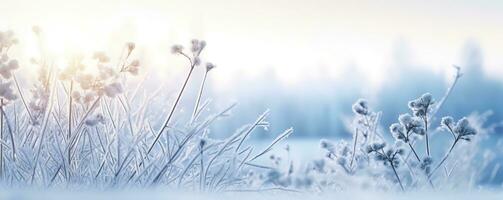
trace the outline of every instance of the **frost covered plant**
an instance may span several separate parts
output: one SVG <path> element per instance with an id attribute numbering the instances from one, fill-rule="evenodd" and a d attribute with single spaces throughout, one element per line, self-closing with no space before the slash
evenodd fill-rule
<path id="1" fill-rule="evenodd" d="M 452 152 L 455 146 L 461 141 L 471 141 L 471 137 L 477 134 L 477 130 L 472 126 L 467 118 L 463 118 L 459 120 L 455 123 L 453 118 L 449 116 L 445 117 L 443 117 L 441 121 L 441 126 L 447 130 L 453 137 L 453 141 L 448 151 L 442 159 L 436 166 L 429 174 L 429 176 L 432 176 L 435 171 L 442 166 L 442 165 L 448 158 Z"/>
<path id="2" fill-rule="evenodd" d="M 9 57 L 8 53 L 10 48 L 14 45 L 19 42 L 12 31 L 1 32 L 0 30 L 0 112 L 0 138 L 1 142 L 9 140 L 9 139 L 5 138 L 4 133 L 5 125 L 7 126 L 7 130 L 9 134 L 10 141 L 10 150 L 12 153 L 9 159 L 16 160 L 16 147 L 14 135 L 13 131 L 14 131 L 9 118 L 6 113 L 5 108 L 7 104 L 12 102 L 18 98 L 18 96 L 12 88 L 13 71 L 19 68 L 18 61 Z M 0 147 L 0 178 L 4 176 L 5 170 L 6 168 L 5 161 L 9 158 L 4 155 L 5 148 L 3 143 Z"/>
<path id="3" fill-rule="evenodd" d="M 129 42 L 125 44 L 126 52 L 127 52 L 121 67 L 120 72 L 127 72 L 133 75 L 138 75 L 140 67 L 140 61 L 137 59 L 130 61 L 129 60 L 130 57 L 136 47 L 136 44 L 132 42 Z"/>
<path id="4" fill-rule="evenodd" d="M 378 138 L 383 138 L 377 132 L 378 122 L 380 113 L 373 112 L 370 108 L 367 100 L 363 99 L 359 99 L 353 104 L 352 109 L 355 115 L 354 120 L 353 144 L 351 148 L 351 156 L 348 160 L 348 168 L 350 172 L 353 172 L 356 167 L 354 164 L 357 158 L 363 156 L 367 156 L 362 154 L 365 150 L 365 146 L 371 142 L 373 142 Z M 359 139 L 360 134 L 363 138 Z"/>
<path id="5" fill-rule="evenodd" d="M 411 141 L 419 136 L 421 136 L 425 135 L 425 132 L 424 125 L 420 119 L 416 117 L 413 117 L 409 114 L 401 114 L 398 119 L 399 123 L 395 123 L 390 126 L 390 131 L 396 140 L 397 140 L 407 143 L 411 150 L 414 154 L 418 161 L 420 161 L 421 160 L 415 149 L 411 144 Z"/>
<path id="6" fill-rule="evenodd" d="M 411 109 L 414 115 L 414 116 L 418 117 L 422 119 L 424 123 L 424 132 L 426 147 L 426 151 L 428 156 L 430 156 L 430 149 L 428 131 L 428 125 L 429 114 L 432 110 L 433 106 L 435 102 L 432 97 L 431 93 L 426 93 L 417 99 L 413 100 L 408 103 L 409 108 Z"/>
<path id="7" fill-rule="evenodd" d="M 345 173 L 349 174 L 353 174 L 355 173 L 355 169 L 352 165 L 355 160 L 356 160 L 354 150 L 351 150 L 352 147 L 344 141 L 341 141 L 337 144 L 331 141 L 324 139 L 323 138 L 320 142 L 320 147 L 325 150 L 326 150 L 327 153 L 325 157 L 329 160 L 335 162 L 335 164 L 339 166 Z"/>
<path id="8" fill-rule="evenodd" d="M 380 177 L 387 172 L 378 167 L 381 166 L 387 166 L 389 171 L 393 171 L 394 179 L 403 191 L 406 186 L 413 188 L 421 187 L 420 180 L 417 171 L 425 175 L 425 180 L 433 189 L 435 183 L 442 187 L 444 179 L 434 176 L 435 172 L 442 166 L 445 168 L 447 180 L 456 167 L 456 163 L 454 163 L 450 170 L 444 164 L 453 151 L 454 147 L 462 141 L 471 141 L 471 138 L 479 131 L 465 118 L 456 122 L 452 117 L 444 117 L 441 121 L 441 126 L 452 135 L 453 141 L 445 156 L 441 159 L 436 159 L 430 155 L 430 147 L 427 141 L 425 146 L 427 150 L 426 154 L 422 155 L 416 151 L 415 144 L 424 136 L 426 140 L 429 130 L 442 131 L 439 129 L 434 129 L 428 128 L 435 114 L 440 108 L 456 83 L 461 76 L 458 67 L 454 81 L 438 104 L 435 104 L 431 95 L 427 93 L 416 99 L 409 102 L 409 107 L 413 114 L 401 114 L 398 118 L 398 122 L 390 125 L 389 129 L 395 145 L 388 145 L 387 138 L 382 136 L 378 127 L 378 121 L 380 113 L 376 113 L 371 111 L 366 100 L 360 99 L 353 104 L 352 108 L 355 115 L 353 126 L 355 130 L 353 136 L 353 143 L 352 147 L 342 142 L 338 145 L 334 142 L 326 140 L 320 140 L 320 146 L 327 153 L 323 156 L 328 160 L 332 160 L 354 179 L 360 178 L 365 179 L 371 178 L 376 176 Z M 353 157 L 357 157 L 356 161 L 360 160 L 365 162 L 356 162 L 367 167 L 359 167 L 361 173 L 355 173 L 354 167 L 350 169 L 350 161 Z M 327 168 L 328 164 L 324 164 L 324 171 L 318 171 L 325 176 L 329 175 Z M 357 136 L 364 136 L 360 143 Z M 337 185 L 337 181 L 328 181 L 332 184 Z M 416 158 L 412 161 L 408 160 L 411 156 Z M 334 179 L 344 177 L 340 175 L 334 177 Z M 405 146 L 411 150 L 407 152 L 405 150 Z M 352 155 L 357 156 L 347 156 L 347 154 Z M 358 149 L 364 149 L 364 152 Z M 383 181 L 380 178 L 378 182 Z"/>
<path id="9" fill-rule="evenodd" d="M 429 175 L 431 172 L 431 165 L 433 164 L 433 160 L 432 158 L 428 156 L 421 160 L 421 161 L 419 165 L 420 169 L 424 171 L 425 173 L 425 174 Z"/>
<path id="10" fill-rule="evenodd" d="M 327 151 L 327 153 L 326 157 L 330 158 L 331 159 L 335 158 L 336 154 L 336 148 L 334 143 L 328 140 L 324 139 L 323 139 L 321 140 L 320 141 L 320 147 L 325 150 Z"/>
<path id="11" fill-rule="evenodd" d="M 355 114 L 366 116 L 367 115 L 370 113 L 368 105 L 368 102 L 364 99 L 359 99 L 353 104 L 352 109 Z"/>
<path id="12" fill-rule="evenodd" d="M 393 147 L 384 148 L 386 147 L 386 143 L 373 143 L 367 146 L 367 153 L 374 155 L 374 159 L 377 161 L 381 161 L 385 166 L 390 166 L 399 184 L 402 191 L 405 190 L 399 175 L 398 176 L 397 169 L 400 165 L 400 156 L 402 156 L 405 154 L 405 150 L 401 147 L 401 144 L 397 144 Z"/>
<path id="13" fill-rule="evenodd" d="M 5 79 L 10 79 L 12 76 L 13 71 L 19 68 L 18 60 L 12 59 L 9 60 L 9 58 L 7 54 L 3 54 L 1 58 L 0 59 L 0 75 Z"/>
<path id="14" fill-rule="evenodd" d="M 8 54 L 9 50 L 13 45 L 17 44 L 17 40 L 14 35 L 13 31 L 7 31 L 5 32 L 0 32 L 0 97 L 4 100 L 10 101 L 15 100 L 17 96 L 11 87 L 11 78 L 12 80 L 14 70 L 19 68 L 18 60 L 10 58 Z M 7 102 L 2 102 L 3 104 Z"/>
<path id="15" fill-rule="evenodd" d="M 14 32 L 11 30 L 7 30 L 9 31 L 0 31 L 0 50 L 3 51 L 8 51 L 9 48 L 14 45 L 18 43 L 18 39 L 16 38 Z"/>
<path id="16" fill-rule="evenodd" d="M 172 48 L 171 53 L 178 55 L 181 55 L 186 58 L 189 63 L 189 71 L 182 86 L 172 107 L 167 117 L 162 124 L 163 124 L 159 131 L 157 133 L 156 137 L 150 146 L 147 152 L 147 156 L 150 153 L 168 126 L 178 105 L 192 74 L 193 74 L 195 67 L 199 65 L 201 61 L 200 56 L 206 45 L 206 42 L 202 40 L 197 40 L 195 39 L 191 41 L 191 55 L 183 51 L 184 47 L 181 45 L 173 45 Z M 195 120 L 195 117 L 198 112 L 198 109 L 202 92 L 204 88 L 204 83 L 206 79 L 207 74 L 210 70 L 206 70 L 205 77 L 201 86 L 198 99 L 191 119 Z"/>
<path id="17" fill-rule="evenodd" d="M 17 99 L 17 96 L 11 86 L 12 86 L 12 83 L 10 82 L 3 82 L 5 83 L 0 83 L 0 98 L 3 100 L 7 100 L 2 104 L 8 103 L 6 102 L 12 101 Z"/>
<path id="18" fill-rule="evenodd" d="M 216 191 L 238 189 L 249 187 L 260 188 L 266 185 L 265 176 L 254 181 L 245 180 L 252 174 L 269 173 L 272 182 L 302 187 L 310 183 L 309 179 L 303 176 L 295 179 L 292 161 L 281 182 L 274 180 L 274 173 L 257 162 L 261 157 L 267 157 L 273 148 L 292 134 L 293 129 L 288 129 L 281 133 L 266 147 L 257 151 L 256 146 L 248 144 L 248 140 L 257 128 L 269 129 L 268 110 L 250 123 L 245 125 L 229 137 L 220 139 L 211 139 L 210 126 L 223 117 L 228 117 L 235 104 L 231 105 L 220 112 L 212 114 L 206 114 L 208 102 L 202 103 L 206 78 L 215 68 L 215 64 L 202 61 L 201 54 L 207 43 L 201 40 L 192 40 L 186 52 L 182 46 L 175 45 L 172 52 L 188 60 L 189 72 L 175 100 L 164 121 L 159 120 L 165 113 L 159 113 L 157 108 L 168 106 L 165 99 L 157 100 L 158 92 L 143 91 L 146 96 L 136 95 L 142 88 L 141 84 L 132 92 L 129 87 L 131 75 L 136 76 L 141 68 L 140 61 L 134 58 L 136 45 L 130 42 L 125 44 L 119 60 L 112 59 L 106 52 L 100 52 L 72 57 L 62 66 L 53 67 L 54 58 L 45 56 L 43 42 L 39 42 L 40 57 L 32 58 L 31 63 L 38 69 L 38 75 L 30 89 L 30 98 L 26 102 L 23 96 L 23 91 L 16 79 L 14 71 L 18 64 L 7 55 L 8 49 L 15 43 L 13 35 L 2 32 L 1 38 L 0 95 L 1 99 L 0 136 L 0 182 L 10 185 L 34 185 L 46 187 L 94 187 L 98 188 L 143 187 L 156 186 L 197 188 L 202 191 Z M 185 123 L 182 115 L 174 124 L 174 114 L 178 109 L 183 94 L 191 75 L 198 66 L 205 71 L 190 120 Z M 45 40 L 42 28 L 34 27 L 33 31 L 39 41 Z M 273 165 L 279 167 L 283 162 L 280 156 L 273 156 Z M 25 109 L 19 110 L 18 101 L 13 102 L 19 96 Z M 13 103 L 12 111 L 5 112 L 6 103 Z M 4 131 L 8 131 L 10 137 L 6 137 Z M 13 114 L 13 120 L 7 117 Z"/>

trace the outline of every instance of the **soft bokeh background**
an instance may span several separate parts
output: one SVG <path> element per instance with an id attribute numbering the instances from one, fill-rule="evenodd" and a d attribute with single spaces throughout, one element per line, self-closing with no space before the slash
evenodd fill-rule
<path id="1" fill-rule="evenodd" d="M 152 82 L 152 87 L 161 81 L 166 83 L 167 92 L 175 91 L 187 69 L 180 58 L 170 55 L 170 46 L 176 43 L 188 44 L 191 38 L 205 39 L 209 45 L 203 57 L 217 64 L 219 68 L 210 75 L 209 91 L 205 96 L 213 99 L 215 110 L 236 101 L 241 104 L 234 112 L 238 117 L 230 118 L 214 130 L 214 135 L 227 135 L 244 123 L 251 121 L 266 108 L 270 108 L 273 133 L 294 125 L 297 137 L 348 137 L 344 123 L 351 114 L 351 104 L 360 97 L 368 98 L 375 110 L 384 111 L 383 126 L 388 126 L 399 114 L 407 111 L 406 102 L 425 92 L 431 92 L 438 100 L 443 95 L 453 76 L 453 64 L 461 66 L 465 74 L 441 113 L 448 113 L 457 117 L 468 115 L 473 112 L 492 112 L 488 124 L 500 132 L 503 115 L 503 25 L 503 2 L 496 0 L 409 1 L 267 0 L 243 1 L 221 0 L 210 1 L 196 0 L 178 0 L 104 1 L 92 0 L 76 2 L 61 0 L 30 1 L 26 0 L 4 0 L 0 9 L 0 29 L 14 29 L 22 43 L 11 51 L 19 58 L 27 58 L 22 61 L 25 83 L 36 75 L 27 60 L 37 54 L 31 27 L 38 24 L 44 31 L 48 52 L 56 64 L 67 56 L 78 53 L 104 50 L 118 56 L 124 42 L 133 41 L 137 44 L 138 54 L 145 69 L 144 73 Z M 194 98 L 194 92 L 185 97 L 187 102 Z M 194 81 L 191 90 L 195 90 L 199 83 Z"/>

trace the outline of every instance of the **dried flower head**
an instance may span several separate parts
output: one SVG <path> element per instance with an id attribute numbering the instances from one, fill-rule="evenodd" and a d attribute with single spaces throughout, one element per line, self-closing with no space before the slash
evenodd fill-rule
<path id="1" fill-rule="evenodd" d="M 202 50 L 203 50 L 206 45 L 206 42 L 204 40 L 200 40 L 194 39 L 192 40 L 191 41 L 191 50 L 195 55 L 199 55 Z"/>
<path id="2" fill-rule="evenodd" d="M 103 63 L 107 63 L 111 60 L 110 59 L 105 53 L 106 52 L 101 52 L 102 51 L 98 52 L 95 52 L 93 56 L 93 60 L 94 59 L 98 60 L 98 62 Z"/>
<path id="3" fill-rule="evenodd" d="M 433 161 L 432 157 L 428 156 L 426 156 L 426 157 L 422 159 L 419 165 L 419 168 L 422 169 L 425 173 L 425 174 L 429 175 L 431 173 L 431 169 Z"/>
<path id="4" fill-rule="evenodd" d="M 323 140 L 320 140 L 320 146 L 321 148 L 326 150 L 330 153 L 335 154 L 336 148 L 335 149 L 335 144 L 332 143 L 332 142 L 325 139 L 321 139 Z"/>
<path id="5" fill-rule="evenodd" d="M 467 118 L 461 118 L 456 124 L 453 131 L 461 137 L 461 139 L 469 140 L 468 136 L 475 135 L 477 134 L 477 130 L 472 126 L 471 125 Z"/>
<path id="6" fill-rule="evenodd" d="M 11 87 L 11 82 L 2 82 L 4 83 L 0 83 L 0 97 L 10 101 L 17 99 L 17 95 L 16 95 Z"/>
<path id="7" fill-rule="evenodd" d="M 7 62 L 0 62 L 0 74 L 3 78 L 8 79 L 10 79 L 12 76 L 12 71 L 13 71 L 19 68 L 19 65 L 17 60 L 11 60 Z M 3 58 L 2 60 L 4 60 Z"/>
<path id="8" fill-rule="evenodd" d="M 121 84 L 117 82 L 115 82 L 110 84 L 109 84 L 105 86 L 103 90 L 105 94 L 106 95 L 111 98 L 114 98 L 119 94 L 123 92 L 123 88 Z"/>
<path id="9" fill-rule="evenodd" d="M 445 116 L 447 117 L 443 117 L 441 120 L 441 126 L 442 126 L 448 129 L 453 129 L 451 128 L 455 125 L 454 122 L 455 124 L 453 117 L 449 116 Z"/>
<path id="10" fill-rule="evenodd" d="M 140 63 L 140 61 L 136 59 L 137 60 L 133 60 L 129 65 L 125 67 L 122 71 L 124 71 L 128 72 L 133 75 L 138 75 L 139 71 Z"/>
<path id="11" fill-rule="evenodd" d="M 127 42 L 129 43 L 126 43 L 126 46 L 128 50 L 128 54 L 129 54 L 134 50 L 136 46 L 135 43 L 131 42 Z"/>
<path id="12" fill-rule="evenodd" d="M 413 111 L 415 117 L 416 116 L 421 117 L 425 117 L 431 110 L 431 108 L 434 103 L 434 101 L 431 94 L 430 93 L 426 93 L 417 99 L 413 100 L 408 103 L 409 108 Z"/>
<path id="13" fill-rule="evenodd" d="M 8 48 L 15 44 L 19 43 L 18 42 L 17 38 L 15 38 L 14 32 L 10 30 L 4 32 L 0 31 L 0 51 L 2 51 L 2 48 Z"/>
<path id="14" fill-rule="evenodd" d="M 171 49 L 171 53 L 175 54 L 182 53 L 183 53 L 183 46 L 181 45 L 173 45 Z"/>
<path id="15" fill-rule="evenodd" d="M 382 150 L 386 145 L 386 143 L 382 142 L 375 142 L 370 144 L 366 147 L 367 154 L 368 153 L 369 153 Z"/>
<path id="16" fill-rule="evenodd" d="M 362 115 L 367 115 L 371 112 L 369 112 L 368 102 L 364 99 L 359 99 L 353 104 L 352 109 L 355 114 Z"/>
<path id="17" fill-rule="evenodd" d="M 208 72 L 215 68 L 216 67 L 213 63 L 207 62 L 206 65 L 206 71 Z"/>
<path id="18" fill-rule="evenodd" d="M 390 126 L 390 131 L 395 138 L 396 139 L 402 141 L 406 143 L 410 142 L 412 134 L 414 134 L 418 136 L 423 136 L 426 132 L 424 128 L 423 124 L 419 118 L 417 117 L 412 117 L 409 113 L 400 115 L 398 119 L 399 123 L 395 123 Z"/>
<path id="19" fill-rule="evenodd" d="M 205 138 L 201 138 L 199 142 L 199 148 L 202 150 L 205 146 L 207 144 L 207 140 Z"/>

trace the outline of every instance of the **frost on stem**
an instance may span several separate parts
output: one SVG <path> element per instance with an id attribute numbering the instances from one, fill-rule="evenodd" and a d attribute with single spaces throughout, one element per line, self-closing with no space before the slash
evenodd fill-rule
<path id="1" fill-rule="evenodd" d="M 385 149 L 386 145 L 385 143 L 374 143 L 367 146 L 367 153 L 374 155 L 374 159 L 377 161 L 381 162 L 386 166 L 390 166 L 392 169 L 401 189 L 404 190 L 404 188 L 400 178 L 397 172 L 397 169 L 400 165 L 401 164 L 399 156 L 403 156 L 405 153 L 405 151 L 400 143 L 396 143 L 394 147 L 390 147 L 386 148 Z"/>
<path id="2" fill-rule="evenodd" d="M 442 165 L 448 158 L 452 152 L 454 148 L 461 140 L 470 141 L 471 141 L 471 137 L 477 134 L 477 130 L 470 124 L 469 120 L 465 117 L 459 120 L 455 123 L 453 118 L 449 116 L 446 117 L 443 117 L 441 121 L 441 126 L 446 129 L 453 135 L 454 140 L 448 151 L 442 159 L 431 172 L 431 173 L 427 176 L 432 177 L 435 171 L 442 166 Z"/>
<path id="3" fill-rule="evenodd" d="M 411 109 L 414 115 L 415 116 L 420 118 L 423 120 L 425 133 L 424 132 L 426 146 L 426 150 L 427 156 L 430 156 L 430 151 L 429 140 L 428 131 L 429 121 L 428 123 L 429 118 L 429 114 L 432 110 L 434 102 L 432 95 L 430 93 L 426 93 L 417 99 L 413 100 L 408 103 L 409 108 Z"/>

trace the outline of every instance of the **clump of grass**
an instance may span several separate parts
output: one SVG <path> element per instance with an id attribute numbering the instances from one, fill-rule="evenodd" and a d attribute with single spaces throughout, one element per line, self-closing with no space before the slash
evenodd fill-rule
<path id="1" fill-rule="evenodd" d="M 398 121 L 384 130 L 380 124 L 381 112 L 373 111 L 368 100 L 358 99 L 352 106 L 354 114 L 352 141 L 341 141 L 320 140 L 320 146 L 325 152 L 322 159 L 316 159 L 302 166 L 296 165 L 290 155 L 292 146 L 288 145 L 284 148 L 286 158 L 272 150 L 293 133 L 293 128 L 286 129 L 262 149 L 247 142 L 258 128 L 269 129 L 268 110 L 233 132 L 229 137 L 218 139 L 212 138 L 209 129 L 222 118 L 228 117 L 236 104 L 232 104 L 217 113 L 208 113 L 208 101 L 204 101 L 208 78 L 217 66 L 203 59 L 206 42 L 202 40 L 192 40 L 187 48 L 182 45 L 173 45 L 170 52 L 187 60 L 187 71 L 173 101 L 162 99 L 160 92 L 165 91 L 164 87 L 158 88 L 157 92 L 142 96 L 137 94 L 144 88 L 141 81 L 133 90 L 131 79 L 144 73 L 140 60 L 136 58 L 136 43 L 130 42 L 126 43 L 118 60 L 111 59 L 105 52 L 73 57 L 62 70 L 52 65 L 53 61 L 42 52 L 41 57 L 32 59 L 31 63 L 38 69 L 39 75 L 26 95 L 26 90 L 17 80 L 15 71 L 21 66 L 8 52 L 18 42 L 12 31 L 0 32 L 0 182 L 12 186 L 27 186 L 81 188 L 93 187 L 103 189 L 111 188 L 152 187 L 182 188 L 201 191 L 261 191 L 276 190 L 292 192 L 307 191 L 344 190 L 356 185 L 381 189 L 399 189 L 405 191 L 427 187 L 438 188 L 450 180 L 457 165 L 449 162 L 465 143 L 477 141 L 480 130 L 475 121 L 465 117 L 457 121 L 450 117 L 443 117 L 440 123 L 440 129 L 435 129 L 435 115 L 448 97 L 461 75 L 459 66 L 454 81 L 438 104 L 429 92 L 407 103 L 411 112 L 398 115 Z M 437 159 L 432 152 L 439 152 L 443 149 L 435 149 L 429 144 L 438 132 L 446 132 L 452 136 L 452 142 L 443 156 Z M 192 81 L 199 81 L 199 87 L 189 116 L 185 117 L 179 112 L 181 103 L 187 97 L 188 84 Z M 33 30 L 38 40 L 43 40 L 43 30 L 35 26 Z M 193 79 L 195 73 L 202 73 L 202 80 Z M 271 165 L 258 160 L 268 157 Z M 159 111 L 161 107 L 170 107 L 167 112 Z M 153 104 L 159 98 L 163 103 Z M 417 151 L 424 146 L 425 152 Z"/>
<path id="2" fill-rule="evenodd" d="M 445 165 L 449 158 L 453 153 L 455 148 L 465 142 L 470 142 L 478 133 L 480 128 L 475 128 L 474 121 L 463 118 L 456 122 L 451 116 L 442 118 L 439 128 L 435 129 L 432 122 L 436 114 L 450 94 L 461 75 L 460 68 L 456 66 L 455 80 L 437 105 L 431 94 L 427 93 L 409 102 L 408 106 L 411 112 L 399 115 L 397 123 L 391 124 L 387 130 L 379 128 L 379 122 L 382 112 L 373 112 L 366 99 L 359 99 L 351 106 L 354 113 L 353 136 L 351 143 L 344 140 L 332 141 L 324 139 L 320 140 L 320 146 L 326 153 L 323 159 L 314 160 L 303 170 L 296 169 L 292 175 L 290 167 L 286 168 L 277 164 L 281 161 L 276 154 L 274 159 L 275 165 L 264 176 L 264 183 L 280 186 L 284 189 L 296 189 L 304 187 L 293 184 L 295 179 L 308 178 L 312 181 L 308 188 L 312 190 L 348 190 L 358 186 L 366 188 L 371 187 L 378 189 L 386 188 L 391 189 L 398 188 L 403 191 L 408 191 L 425 187 L 430 187 L 436 189 L 450 185 L 457 185 L 456 180 L 449 184 L 453 171 L 457 170 L 457 164 Z M 432 151 L 441 151 L 441 149 L 433 149 L 429 140 L 434 140 L 431 136 L 443 131 L 452 135 L 453 141 L 442 158 L 433 157 Z M 421 148 L 421 140 L 424 140 L 425 153 L 421 153 L 416 149 Z M 440 173 L 441 168 L 446 173 Z M 464 179 L 472 179 L 465 176 Z"/>
<path id="3" fill-rule="evenodd" d="M 216 191 L 243 186 L 249 169 L 262 167 L 254 163 L 256 159 L 265 155 L 275 146 L 291 134 L 294 129 L 289 129 L 280 135 L 268 146 L 263 150 L 258 151 L 246 141 L 257 128 L 270 126 L 267 121 L 268 111 L 258 117 L 254 122 L 239 129 L 230 137 L 223 139 L 212 139 L 208 130 L 218 119 L 229 116 L 234 104 L 214 114 L 207 114 L 207 103 L 202 103 L 207 78 L 216 66 L 209 62 L 203 62 L 202 54 L 207 42 L 200 40 L 192 40 L 188 52 L 180 45 L 174 45 L 171 52 L 188 60 L 188 72 L 174 102 L 167 102 L 172 105 L 160 127 L 155 127 L 160 116 L 156 116 L 149 109 L 164 105 L 152 105 L 152 100 L 158 97 L 157 93 L 143 97 L 136 94 L 143 88 L 140 84 L 131 92 L 129 79 L 143 74 L 140 60 L 135 59 L 137 46 L 132 42 L 126 43 L 118 60 L 113 60 L 104 52 L 74 57 L 61 70 L 53 65 L 51 59 L 41 52 L 41 58 L 34 58 L 30 61 L 40 72 L 30 91 L 30 98 L 25 98 L 23 87 L 18 83 L 13 71 L 19 67 L 16 60 L 10 58 L 8 52 L 17 42 L 12 32 L 0 32 L 0 96 L 1 100 L 0 137 L 0 181 L 6 185 L 83 188 L 90 187 L 104 188 L 149 187 L 193 188 L 203 191 Z M 173 123 L 189 81 L 198 81 L 191 79 L 193 74 L 198 72 L 201 67 L 204 74 L 190 119 L 184 124 L 178 120 Z M 42 42 L 44 35 L 43 28 L 34 27 L 35 36 Z M 44 46 L 39 46 L 40 51 L 44 51 Z M 22 110 L 16 105 L 22 104 Z M 17 91 L 12 88 L 15 84 Z"/>

